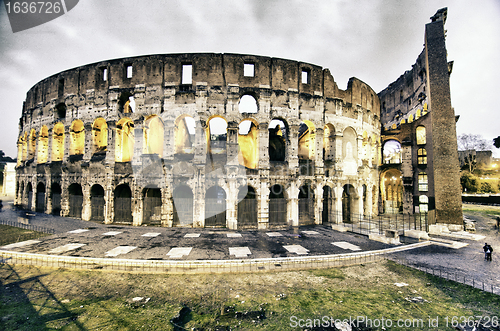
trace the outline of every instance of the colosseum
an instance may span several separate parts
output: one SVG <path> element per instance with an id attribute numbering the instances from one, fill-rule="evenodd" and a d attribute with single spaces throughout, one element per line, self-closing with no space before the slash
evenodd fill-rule
<path id="1" fill-rule="evenodd" d="M 449 97 L 449 69 L 444 42 L 444 23 L 447 11 L 439 11 L 426 26 L 426 46 L 413 68 L 379 94 L 361 80 L 351 77 L 346 90 L 339 89 L 329 70 L 309 63 L 254 55 L 230 54 L 162 54 L 110 60 L 83 66 L 58 73 L 39 82 L 28 91 L 20 122 L 16 187 L 16 204 L 30 210 L 101 222 L 140 225 L 245 228 L 262 229 L 303 225 L 351 223 L 380 214 L 429 212 L 435 222 L 456 225 L 462 224 L 460 202 L 449 196 L 457 190 L 459 200 L 458 165 L 444 155 L 456 155 L 455 118 Z"/>

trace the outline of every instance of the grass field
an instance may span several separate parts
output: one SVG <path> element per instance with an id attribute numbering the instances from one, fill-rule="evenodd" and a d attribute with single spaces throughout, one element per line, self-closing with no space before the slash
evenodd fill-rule
<path id="1" fill-rule="evenodd" d="M 186 330 L 288 330 L 315 329 L 307 326 L 307 322 L 324 324 L 325 320 L 364 317 L 380 321 L 390 319 L 395 327 L 398 320 L 406 321 L 407 327 L 396 328 L 400 330 L 454 330 L 451 326 L 453 317 L 485 316 L 492 317 L 500 315 L 499 297 L 467 286 L 447 281 L 398 265 L 390 260 L 371 264 L 332 269 L 270 273 L 238 274 L 168 275 L 106 272 L 100 271 L 77 271 L 19 266 L 0 265 L 1 292 L 0 301 L 1 330 L 175 330 L 169 320 L 175 317 L 184 306 L 191 310 L 179 322 Z M 428 328 L 429 318 L 438 318 L 438 328 Z M 405 283 L 409 285 L 398 287 L 394 283 Z"/>
<path id="2" fill-rule="evenodd" d="M 22 229 L 16 227 L 5 225 L 0 225 L 0 245 L 6 245 L 12 243 L 33 239 L 40 238 L 49 235 L 44 233 L 33 231 Z"/>

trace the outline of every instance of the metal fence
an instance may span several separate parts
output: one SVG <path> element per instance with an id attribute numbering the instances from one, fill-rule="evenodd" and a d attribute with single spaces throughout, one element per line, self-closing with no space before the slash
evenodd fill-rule
<path id="1" fill-rule="evenodd" d="M 358 214 L 351 214 L 347 217 L 348 221 L 344 220 L 343 226 L 347 227 L 348 231 L 365 235 L 374 234 L 385 234 L 386 230 L 419 230 L 428 232 L 428 217 L 427 213 L 418 213 L 416 214 L 383 214 L 374 216 Z M 336 219 L 340 219 L 344 216 L 339 212 L 331 212 Z"/>
<path id="2" fill-rule="evenodd" d="M 466 285 L 488 292 L 495 294 L 500 295 L 500 287 L 483 281 L 472 277 L 463 273 L 456 272 L 452 272 L 438 268 L 434 268 L 413 263 L 410 262 L 405 259 L 394 257 L 388 257 L 388 259 L 398 264 L 403 265 L 409 267 L 413 269 L 419 270 L 431 275 L 436 276 L 445 280 L 452 281 Z"/>
<path id="3" fill-rule="evenodd" d="M 34 225 L 30 224 L 26 224 L 14 221 L 8 220 L 0 219 L 0 224 L 5 225 L 11 226 L 28 230 L 40 232 L 48 234 L 55 234 L 55 230 Z"/>

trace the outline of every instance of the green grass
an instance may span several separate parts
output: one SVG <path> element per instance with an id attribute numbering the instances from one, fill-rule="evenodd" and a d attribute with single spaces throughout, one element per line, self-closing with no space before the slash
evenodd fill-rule
<path id="1" fill-rule="evenodd" d="M 35 231 L 27 230 L 11 226 L 5 225 L 0 225 L 0 245 L 5 245 L 13 243 L 27 240 L 40 238 L 49 235 L 47 234 Z"/>
<path id="2" fill-rule="evenodd" d="M 463 204 L 461 209 L 465 212 L 474 214 L 474 213 L 482 215 L 482 216 L 491 217 L 495 216 L 495 217 L 500 215 L 500 207 L 498 206 L 479 205 L 469 204 Z"/>
<path id="3" fill-rule="evenodd" d="M 321 319 L 325 316 L 340 319 L 355 318 L 362 315 L 372 319 L 410 319 L 421 320 L 428 324 L 429 317 L 439 317 L 440 325 L 436 330 L 454 330 L 451 326 L 445 327 L 445 317 L 482 315 L 500 316 L 499 297 L 470 287 L 442 279 L 387 261 L 377 263 L 340 268 L 269 273 L 235 274 L 169 275 L 70 270 L 0 265 L 0 330 L 51 330 L 55 329 L 72 330 L 174 330 L 170 322 L 184 305 L 192 310 L 183 321 L 185 329 L 212 330 L 222 327 L 244 330 L 301 330 L 290 326 L 291 321 Z M 147 303 L 131 301 L 135 297 L 151 298 Z M 420 296 L 426 301 L 416 303 L 407 300 Z M 266 318 L 262 320 L 256 318 L 260 311 L 265 311 Z M 398 287 L 393 284 L 405 282 L 408 286 Z M 406 330 L 423 329 L 410 327 Z"/>

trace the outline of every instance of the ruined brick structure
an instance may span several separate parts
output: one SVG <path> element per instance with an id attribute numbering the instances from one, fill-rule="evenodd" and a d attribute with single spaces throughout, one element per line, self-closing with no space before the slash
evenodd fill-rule
<path id="1" fill-rule="evenodd" d="M 439 55 L 440 47 L 426 46 L 415 68 L 385 90 L 379 96 L 365 83 L 355 78 L 350 79 L 346 90 L 339 89 L 328 69 L 302 62 L 252 55 L 230 54 L 162 54 L 104 61 L 65 71 L 42 80 L 28 91 L 20 123 L 16 188 L 16 203 L 29 209 L 109 223 L 152 224 L 201 227 L 220 226 L 233 229 L 250 228 L 260 229 L 307 224 L 351 222 L 382 212 L 414 212 L 410 200 L 415 199 L 416 167 L 409 161 L 384 165 L 383 143 L 391 139 L 403 145 L 403 160 L 417 159 L 413 146 L 415 126 L 419 123 L 427 128 L 427 167 L 430 199 L 445 223 L 450 215 L 454 222 L 458 212 L 448 199 L 441 208 L 436 187 L 440 177 L 430 172 L 447 168 L 431 157 L 451 152 L 452 147 L 436 153 L 442 144 L 436 142 L 430 124 L 445 118 L 447 125 L 454 124 L 453 110 L 440 100 L 449 96 L 449 85 L 441 86 L 441 80 L 448 81 L 448 71 L 442 80 L 430 59 Z M 387 185 L 382 182 L 388 173 L 406 190 L 391 187 L 391 199 L 387 195 Z M 402 88 L 403 98 L 395 101 L 394 93 L 410 80 L 411 88 Z M 417 120 L 403 122 L 416 108 L 420 113 Z M 422 91 L 424 96 L 407 101 L 404 93 L 413 95 Z M 453 140 L 454 131 L 439 139 Z M 443 32 L 442 20 L 435 20 Z M 428 106 L 418 110 L 417 102 Z M 451 165 L 448 174 L 456 170 Z M 439 79 L 437 88 L 432 82 Z"/>
<path id="2" fill-rule="evenodd" d="M 448 228 L 458 230 L 462 229 L 463 221 L 461 202 L 461 189 L 459 179 L 459 167 L 456 136 L 456 119 L 451 103 L 449 77 L 452 71 L 453 62 L 448 62 L 445 41 L 445 31 L 444 26 L 447 14 L 447 8 L 439 10 L 431 19 L 431 23 L 426 24 L 424 49 L 411 69 L 378 94 L 381 102 L 382 135 L 381 142 L 384 147 L 384 160 L 380 168 L 381 176 L 381 201 L 386 201 L 390 190 L 396 188 L 402 197 L 394 204 L 406 214 L 428 209 L 433 222 L 447 224 Z M 386 147 L 391 146 L 392 152 Z"/>

